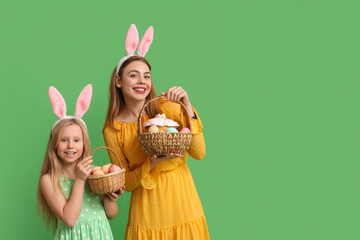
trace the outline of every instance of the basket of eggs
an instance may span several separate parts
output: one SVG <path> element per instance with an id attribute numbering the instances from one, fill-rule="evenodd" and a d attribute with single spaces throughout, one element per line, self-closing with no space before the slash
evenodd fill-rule
<path id="1" fill-rule="evenodd" d="M 142 117 L 143 112 L 149 103 L 163 97 L 157 97 L 152 99 L 145 104 L 140 112 L 138 119 L 138 137 L 139 143 L 142 149 L 147 155 L 152 156 L 154 155 L 159 156 L 165 156 L 171 153 L 183 155 L 188 149 L 191 143 L 192 139 L 192 134 L 190 128 L 190 117 L 184 105 L 180 102 L 181 105 L 185 110 L 187 114 L 187 118 L 188 128 L 185 127 L 179 130 L 179 124 L 171 119 L 167 119 L 165 114 L 159 114 L 142 124 Z"/>
<path id="2" fill-rule="evenodd" d="M 97 150 L 102 148 L 107 149 L 113 152 L 118 161 L 119 165 L 109 163 L 103 166 L 95 166 L 91 173 L 87 178 L 90 188 L 94 193 L 99 194 L 106 194 L 118 191 L 122 187 L 124 186 L 125 182 L 125 170 L 122 166 L 120 160 L 114 150 L 108 147 L 100 146 L 93 150 L 90 154 L 91 155 Z"/>

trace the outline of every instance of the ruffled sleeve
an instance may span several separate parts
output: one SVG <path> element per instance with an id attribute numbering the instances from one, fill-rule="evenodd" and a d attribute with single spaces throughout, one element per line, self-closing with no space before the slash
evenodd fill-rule
<path id="1" fill-rule="evenodd" d="M 205 143 L 203 133 L 203 127 L 199 116 L 197 111 L 193 108 L 192 108 L 197 117 L 197 119 L 190 118 L 190 123 L 191 127 L 190 128 L 193 135 L 192 140 L 190 147 L 187 151 L 191 157 L 195 159 L 200 160 L 206 155 Z M 159 107 L 162 112 L 166 114 L 168 118 L 178 122 L 182 127 L 189 127 L 188 120 L 187 122 L 188 117 L 185 109 L 178 104 L 165 100 L 160 103 L 162 103 Z"/>
<path id="2" fill-rule="evenodd" d="M 141 164 L 137 167 L 131 170 L 130 165 L 128 160 L 124 152 L 122 147 L 123 143 L 119 142 L 117 134 L 121 134 L 121 132 L 116 131 L 110 126 L 105 124 L 103 131 L 103 135 L 106 146 L 114 150 L 120 159 L 123 168 L 125 168 L 125 190 L 129 192 L 133 191 L 142 185 L 144 188 L 149 189 L 155 188 L 158 182 L 159 171 L 156 166 L 151 173 L 149 173 L 150 169 L 150 159 L 148 158 Z M 110 151 L 108 151 L 111 162 L 115 164 L 119 165 L 117 160 L 114 154 Z"/>
<path id="3" fill-rule="evenodd" d="M 199 116 L 196 110 L 193 107 L 193 110 L 197 117 L 197 119 L 190 118 L 191 127 L 191 131 L 193 135 L 192 142 L 187 152 L 188 152 L 191 157 L 195 159 L 200 160 L 204 157 L 205 157 L 206 153 L 205 143 L 203 133 L 203 127 Z"/>
<path id="4" fill-rule="evenodd" d="M 142 178 L 141 182 L 142 186 L 146 189 L 152 189 L 156 187 L 157 186 L 160 173 L 160 169 L 157 165 L 151 172 L 151 173 L 149 172 L 150 168 L 150 158 L 148 158 L 144 163 L 142 167 Z"/>

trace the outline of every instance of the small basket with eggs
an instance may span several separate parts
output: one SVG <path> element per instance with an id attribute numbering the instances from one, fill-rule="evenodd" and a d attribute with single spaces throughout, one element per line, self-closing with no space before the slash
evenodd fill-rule
<path id="1" fill-rule="evenodd" d="M 106 194 L 111 193 L 117 191 L 124 186 L 125 182 L 125 170 L 122 166 L 120 160 L 114 150 L 108 147 L 101 146 L 96 148 L 92 151 L 90 155 L 91 155 L 97 150 L 102 148 L 110 150 L 114 154 L 118 161 L 119 165 L 109 163 L 103 166 L 97 166 L 92 170 L 91 175 L 89 175 L 87 179 L 91 189 L 94 193 L 99 194 Z"/>
<path id="2" fill-rule="evenodd" d="M 154 155 L 159 156 L 165 156 L 171 153 L 183 155 L 188 149 L 190 145 L 192 140 L 192 136 L 190 122 L 190 117 L 184 105 L 180 101 L 180 104 L 185 110 L 187 118 L 188 128 L 183 127 L 180 131 L 176 128 L 180 126 L 178 123 L 170 119 L 166 118 L 165 114 L 159 114 L 155 117 L 150 119 L 143 124 L 142 123 L 142 117 L 143 112 L 149 103 L 163 97 L 157 97 L 152 99 L 145 104 L 140 112 L 138 119 L 138 137 L 139 143 L 142 149 L 147 155 L 152 156 Z"/>

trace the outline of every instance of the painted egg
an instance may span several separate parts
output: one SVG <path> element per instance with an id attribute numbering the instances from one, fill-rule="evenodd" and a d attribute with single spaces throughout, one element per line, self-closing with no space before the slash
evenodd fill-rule
<path id="1" fill-rule="evenodd" d="M 159 130 L 159 132 L 167 132 L 165 131 L 169 128 L 166 126 L 158 126 Z"/>
<path id="2" fill-rule="evenodd" d="M 167 128 L 166 132 L 177 132 L 179 131 L 175 128 L 169 127 L 171 128 Z"/>
<path id="3" fill-rule="evenodd" d="M 192 131 L 188 128 L 185 128 L 181 129 L 181 132 L 190 132 Z"/>
<path id="4" fill-rule="evenodd" d="M 154 125 L 155 126 L 151 126 L 148 130 L 149 133 L 158 133 L 159 132 L 159 128 L 158 127 Z"/>

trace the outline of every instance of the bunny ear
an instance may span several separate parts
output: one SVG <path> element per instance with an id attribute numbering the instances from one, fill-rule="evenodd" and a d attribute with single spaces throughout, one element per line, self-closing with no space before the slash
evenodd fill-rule
<path id="1" fill-rule="evenodd" d="M 138 50 L 138 54 L 143 57 L 145 57 L 145 55 L 149 49 L 150 46 L 153 40 L 153 37 L 154 31 L 152 26 L 150 26 L 146 31 L 140 43 Z"/>
<path id="2" fill-rule="evenodd" d="M 136 49 L 139 42 L 139 38 L 138 31 L 135 25 L 133 24 L 132 23 L 128 31 L 125 42 L 125 48 L 128 56 L 129 55 L 133 55 Z"/>
<path id="3" fill-rule="evenodd" d="M 75 112 L 74 116 L 80 118 L 86 113 L 90 105 L 91 100 L 92 96 L 92 85 L 90 84 L 88 84 L 81 92 L 77 100 L 76 105 Z"/>
<path id="4" fill-rule="evenodd" d="M 63 97 L 60 93 L 55 87 L 51 86 L 48 91 L 51 104 L 54 112 L 57 117 L 61 118 L 66 116 L 66 105 L 65 101 Z"/>

